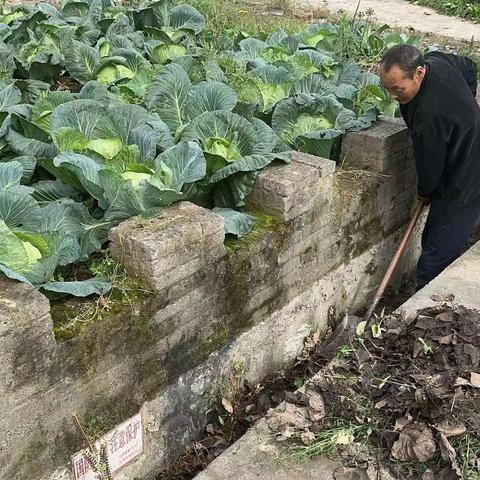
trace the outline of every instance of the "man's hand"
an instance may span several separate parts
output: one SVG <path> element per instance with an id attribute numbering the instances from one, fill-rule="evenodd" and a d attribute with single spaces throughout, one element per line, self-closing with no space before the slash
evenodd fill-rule
<path id="1" fill-rule="evenodd" d="M 430 198 L 419 195 L 417 197 L 419 201 L 423 203 L 423 204 L 427 206 L 430 205 L 431 201 Z"/>

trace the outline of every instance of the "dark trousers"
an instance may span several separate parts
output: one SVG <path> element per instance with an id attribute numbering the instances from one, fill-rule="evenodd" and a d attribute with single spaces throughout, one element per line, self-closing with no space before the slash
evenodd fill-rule
<path id="1" fill-rule="evenodd" d="M 462 254 L 480 216 L 480 198 L 464 206 L 453 209 L 442 200 L 433 198 L 422 237 L 422 253 L 417 266 L 417 290 L 423 287 L 437 276 L 447 267 Z"/>

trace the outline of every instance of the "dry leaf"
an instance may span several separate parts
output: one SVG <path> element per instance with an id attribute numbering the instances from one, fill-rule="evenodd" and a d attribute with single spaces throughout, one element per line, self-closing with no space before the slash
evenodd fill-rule
<path id="1" fill-rule="evenodd" d="M 440 433 L 440 446 L 442 457 L 445 460 L 450 462 L 453 471 L 455 472 L 459 479 L 462 479 L 463 477 L 462 471 L 458 464 L 456 456 L 456 451 L 450 443 L 444 433 Z"/>
<path id="2" fill-rule="evenodd" d="M 406 426 L 400 434 L 398 440 L 392 445 L 391 453 L 394 458 L 401 461 L 417 461 L 424 462 L 432 459 L 435 455 L 436 447 L 432 431 L 425 423 L 414 423 Z"/>
<path id="3" fill-rule="evenodd" d="M 213 424 L 209 424 L 206 426 L 206 430 L 208 434 L 213 435 L 215 432 L 214 426 Z"/>
<path id="4" fill-rule="evenodd" d="M 453 334 L 452 334 L 441 337 L 439 340 L 438 340 L 440 344 L 445 345 L 449 345 L 452 343 L 453 339 Z"/>
<path id="5" fill-rule="evenodd" d="M 325 407 L 324 400 L 321 394 L 318 393 L 310 390 L 308 391 L 307 392 L 308 400 L 308 404 L 310 408 L 318 412 L 322 412 L 324 415 L 325 411 Z"/>
<path id="6" fill-rule="evenodd" d="M 428 469 L 423 473 L 422 478 L 422 480 L 436 480 L 436 477 L 432 470 Z"/>
<path id="7" fill-rule="evenodd" d="M 451 294 L 443 294 L 445 295 L 439 294 L 435 294 L 431 295 L 430 299 L 436 302 L 451 302 L 454 300 L 455 296 L 456 295 L 449 293 Z"/>
<path id="8" fill-rule="evenodd" d="M 453 385 L 454 387 L 463 386 L 469 386 L 471 385 L 470 382 L 465 379 L 461 377 L 458 377 L 455 381 L 454 385 Z"/>
<path id="9" fill-rule="evenodd" d="M 454 320 L 454 313 L 452 310 L 448 310 L 437 315 L 436 316 L 435 318 L 440 321 L 447 323 L 453 322 Z"/>
<path id="10" fill-rule="evenodd" d="M 447 437 L 458 436 L 462 435 L 466 432 L 466 428 L 463 423 L 451 424 L 448 420 L 444 420 L 439 424 L 434 427 L 439 432 L 443 434 Z"/>
<path id="11" fill-rule="evenodd" d="M 255 405 L 251 404 L 250 404 L 246 406 L 245 409 L 245 413 L 249 414 L 248 413 L 253 409 L 254 409 Z"/>
<path id="12" fill-rule="evenodd" d="M 301 434 L 301 441 L 306 445 L 310 445 L 315 439 L 315 434 L 312 432 L 308 430 Z"/>
<path id="13" fill-rule="evenodd" d="M 396 419 L 395 424 L 394 430 L 398 431 L 402 431 L 406 426 L 410 424 L 413 419 L 413 417 L 409 414 L 408 414 L 403 417 Z"/>
<path id="14" fill-rule="evenodd" d="M 233 414 L 234 410 L 232 403 L 228 400 L 224 398 L 222 398 L 222 404 L 224 408 L 229 414 Z"/>
<path id="15" fill-rule="evenodd" d="M 480 373 L 470 372 L 470 382 L 472 386 L 476 388 L 480 388 Z"/>
<path id="16" fill-rule="evenodd" d="M 276 408 L 269 410 L 265 418 L 268 425 L 272 430 L 280 434 L 285 438 L 290 438 L 296 431 L 308 429 L 312 424 L 306 416 L 306 408 L 285 402 Z"/>
<path id="17" fill-rule="evenodd" d="M 353 443 L 354 441 L 354 436 L 348 431 L 344 431 L 337 434 L 336 433 L 335 440 L 334 439 L 335 444 L 344 445 L 349 445 Z"/>

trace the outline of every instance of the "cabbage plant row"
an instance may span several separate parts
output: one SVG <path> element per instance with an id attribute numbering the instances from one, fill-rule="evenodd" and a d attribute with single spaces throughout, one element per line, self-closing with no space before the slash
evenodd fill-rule
<path id="1" fill-rule="evenodd" d="M 396 107 L 385 94 L 374 74 L 363 72 L 353 60 L 342 62 L 335 53 L 336 26 L 318 23 L 293 36 L 279 30 L 266 39 L 243 38 L 232 51 L 211 51 L 202 37 L 206 19 L 190 5 L 175 5 L 169 0 L 152 1 L 133 8 L 113 4 L 110 0 L 67 0 L 58 8 L 42 2 L 34 7 L 22 5 L 0 16 L 0 270 L 7 276 L 51 292 L 81 296 L 106 293 L 111 285 L 103 278 L 64 282 L 55 277 L 58 267 L 85 260 L 105 244 L 110 228 L 135 215 L 156 215 L 161 208 L 185 199 L 213 209 L 225 218 L 226 232 L 241 236 L 251 228 L 253 219 L 240 211 L 259 171 L 275 160 L 289 162 L 292 148 L 330 158 L 333 147 L 344 132 L 369 127 L 379 112 L 393 116 Z"/>

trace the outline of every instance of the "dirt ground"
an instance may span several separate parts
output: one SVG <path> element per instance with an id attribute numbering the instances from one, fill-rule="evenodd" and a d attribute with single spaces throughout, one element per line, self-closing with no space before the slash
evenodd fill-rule
<path id="1" fill-rule="evenodd" d="M 315 377 L 315 384 L 326 405 L 324 418 L 309 427 L 301 432 L 300 439 L 312 439 L 296 448 L 299 453 L 306 452 L 321 438 L 323 443 L 317 453 L 343 457 L 346 467 L 360 467 L 372 463 L 372 457 L 389 467 L 396 477 L 426 480 L 437 478 L 443 480 L 480 479 L 480 313 L 453 304 L 454 297 L 435 298 L 437 305 L 419 312 L 417 318 L 405 318 L 395 315 L 377 319 L 367 327 L 360 324 L 354 339 L 339 349 L 334 360 Z M 343 435 L 342 441 L 338 441 L 340 431 Z"/>

